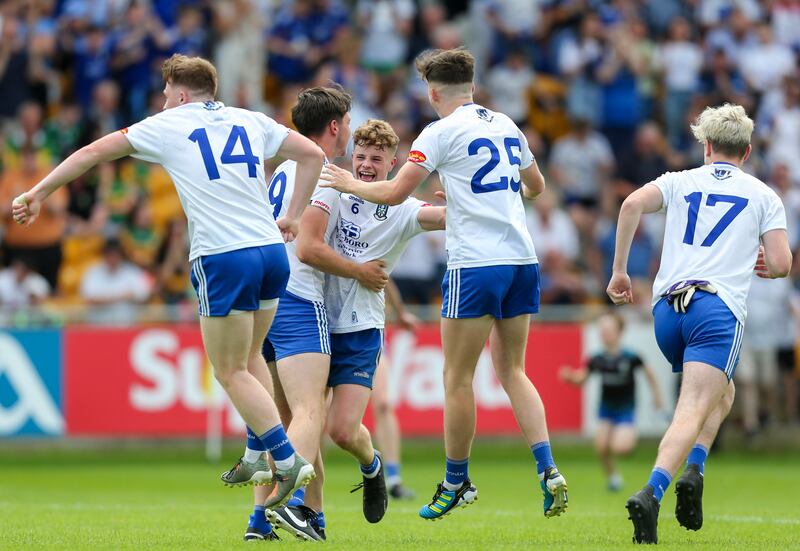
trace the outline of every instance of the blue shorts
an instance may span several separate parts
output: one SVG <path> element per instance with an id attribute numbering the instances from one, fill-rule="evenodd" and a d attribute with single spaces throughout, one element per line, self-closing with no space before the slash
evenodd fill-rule
<path id="1" fill-rule="evenodd" d="M 314 353 L 331 354 L 331 348 L 326 310 L 323 302 L 310 301 L 286 291 L 281 298 L 278 308 L 267 338 L 274 350 L 274 360 L 305 353 Z"/>
<path id="2" fill-rule="evenodd" d="M 601 402 L 598 414 L 600 420 L 609 422 L 613 425 L 628 424 L 634 424 L 634 407 L 633 405 L 622 407 L 612 405 Z"/>
<path id="3" fill-rule="evenodd" d="M 368 329 L 356 332 L 336 334 L 331 334 L 331 350 L 332 348 L 330 371 L 327 386 L 332 387 L 344 384 L 352 384 L 364 386 L 371 389 L 373 384 L 373 379 L 381 354 L 383 346 L 383 329 Z"/>
<path id="4" fill-rule="evenodd" d="M 681 372 L 685 362 L 701 362 L 715 367 L 723 371 L 729 380 L 733 377 L 739 358 L 743 332 L 743 325 L 736 318 L 724 302 L 716 295 L 697 290 L 686 313 L 676 313 L 663 297 L 654 307 L 653 312 L 655 323 L 655 336 L 661 351 L 671 364 L 674 372 Z"/>
<path id="5" fill-rule="evenodd" d="M 455 269 L 447 270 L 442 282 L 443 303 L 441 316 L 445 318 L 474 318 L 490 315 L 497 319 L 511 318 L 524 314 L 531 314 L 539 312 L 540 294 L 540 279 L 538 263 L 523 265 L 504 265 Z"/>
<path id="6" fill-rule="evenodd" d="M 276 360 L 275 350 L 267 335 L 264 340 L 262 346 L 262 355 L 267 363 L 273 362 L 277 361 Z"/>
<path id="7" fill-rule="evenodd" d="M 256 247 L 252 247 L 216 254 L 198 257 L 191 264 L 191 281 L 199 298 L 199 315 L 204 316 L 228 316 L 232 310 L 243 311 L 255 311 L 262 308 L 262 301 L 274 301 L 282 295 L 287 284 L 290 272 L 288 260 L 284 244 L 281 243 Z"/>

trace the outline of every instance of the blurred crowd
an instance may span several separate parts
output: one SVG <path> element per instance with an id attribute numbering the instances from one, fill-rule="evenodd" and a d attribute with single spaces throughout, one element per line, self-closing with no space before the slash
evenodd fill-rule
<path id="1" fill-rule="evenodd" d="M 62 302 L 181 302 L 191 298 L 185 262 L 185 231 L 178 202 L 167 176 L 160 168 L 129 159 L 103 166 L 69 185 L 49 202 L 34 232 L 12 225 L 9 200 L 38 181 L 57 162 L 91 140 L 161 110 L 160 61 L 175 52 L 209 57 L 219 70 L 221 102 L 263 111 L 285 124 L 298 89 L 336 80 L 354 95 L 353 126 L 373 116 L 388 120 L 401 138 L 400 162 L 419 130 L 436 116 L 427 104 L 426 89 L 411 67 L 414 56 L 424 49 L 467 46 L 477 57 L 477 102 L 507 113 L 523 128 L 549 184 L 547 193 L 530 206 L 529 226 L 541 260 L 544 304 L 603 303 L 613 253 L 616 211 L 627 193 L 668 170 L 679 170 L 702 162 L 701 149 L 688 134 L 688 122 L 705 106 L 731 101 L 744 105 L 756 120 L 755 151 L 746 168 L 774 186 L 787 206 L 791 245 L 798 245 L 800 122 L 800 1 L 794 0 L 87 0 L 0 0 L 0 238 L 4 271 L 0 277 L 0 304 L 21 306 L 54 297 Z M 424 304 L 437 301 L 444 257 L 442 236 L 421 236 L 411 245 L 395 274 L 407 300 Z M 650 281 L 657 267 L 662 227 L 657 218 L 638 231 L 629 267 L 642 303 L 648 304 Z M 420 193 L 432 200 L 438 185 L 434 176 Z"/>

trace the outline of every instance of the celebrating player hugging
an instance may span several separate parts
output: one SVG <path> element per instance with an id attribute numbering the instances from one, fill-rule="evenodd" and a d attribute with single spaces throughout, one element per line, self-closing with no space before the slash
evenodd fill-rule
<path id="1" fill-rule="evenodd" d="M 44 200 L 56 190 L 98 164 L 129 155 L 164 166 L 176 186 L 190 228 L 192 281 L 199 299 L 200 323 L 206 352 L 214 369 L 215 376 L 252 432 L 253 441 L 270 454 L 277 469 L 274 475 L 263 461 L 250 478 L 255 482 L 277 481 L 274 489 L 263 504 L 275 507 L 287 501 L 292 493 L 315 477 L 314 467 L 296 453 L 280 422 L 278 410 L 268 390 L 271 386 L 269 373 L 261 353 L 262 342 L 272 323 L 279 297 L 283 295 L 289 276 L 289 265 L 283 240 L 291 241 L 298 232 L 298 221 L 315 186 L 324 155 L 312 141 L 261 114 L 216 103 L 217 73 L 211 62 L 176 54 L 162 64 L 165 101 L 163 112 L 99 139 L 70 156 L 30 191 L 14 200 L 13 215 L 18 224 L 34 222 Z M 266 208 L 252 208 L 268 202 L 263 162 L 278 155 L 296 162 L 296 194 L 277 221 Z"/>
<path id="2" fill-rule="evenodd" d="M 443 282 L 442 337 L 445 359 L 444 373 L 445 395 L 444 421 L 446 464 L 444 481 L 438 485 L 431 502 L 420 509 L 420 517 L 435 520 L 477 500 L 477 490 L 468 477 L 468 462 L 475 431 L 475 402 L 472 386 L 477 361 L 489 338 L 495 372 L 509 397 L 518 422 L 535 457 L 546 517 L 557 516 L 567 509 L 567 483 L 555 466 L 550 447 L 543 403 L 525 372 L 525 351 L 531 315 L 539 310 L 539 274 L 537 257 L 527 228 L 520 190 L 528 197 L 536 197 L 544 188 L 544 182 L 522 131 L 506 116 L 473 103 L 474 57 L 464 49 L 426 52 L 417 59 L 417 70 L 428 85 L 429 101 L 441 119 L 428 126 L 414 142 L 408 160 L 391 182 L 368 183 L 354 178 L 344 170 L 328 165 L 321 176 L 338 190 L 377 204 L 398 205 L 434 170 L 438 171 L 448 197 L 447 228 L 448 270 Z"/>
<path id="3" fill-rule="evenodd" d="M 727 104 L 703 111 L 691 129 L 704 148 L 705 165 L 692 170 L 666 174 L 631 194 L 624 202 L 619 217 L 612 277 L 607 292 L 616 305 L 632 302 L 631 283 L 626 271 L 631 242 L 642 214 L 667 209 L 666 226 L 660 268 L 653 285 L 655 332 L 659 347 L 676 372 L 684 373 L 680 395 L 672 422 L 662 440 L 654 468 L 645 487 L 629 499 L 626 505 L 634 527 L 633 540 L 638 543 L 657 543 L 657 522 L 661 499 L 684 459 L 687 467 L 676 483 L 676 519 L 686 529 L 699 530 L 703 524 L 702 503 L 705 458 L 722 422 L 730 411 L 734 397 L 733 375 L 738 362 L 750 282 L 754 267 L 757 275 L 766 278 L 787 277 L 792 263 L 783 204 L 772 189 L 740 168 L 751 152 L 752 121 L 741 106 Z"/>

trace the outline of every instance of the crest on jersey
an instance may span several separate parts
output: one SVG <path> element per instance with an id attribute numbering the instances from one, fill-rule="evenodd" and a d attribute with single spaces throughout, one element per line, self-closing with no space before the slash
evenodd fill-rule
<path id="1" fill-rule="evenodd" d="M 374 218 L 379 221 L 384 221 L 387 219 L 387 215 L 389 206 L 384 204 L 377 205 L 374 215 Z"/>
<path id="2" fill-rule="evenodd" d="M 408 155 L 408 161 L 415 163 L 420 163 L 426 161 L 427 159 L 424 153 L 420 151 L 416 150 L 411 150 Z"/>
<path id="3" fill-rule="evenodd" d="M 488 122 L 492 122 L 493 118 L 494 118 L 493 115 L 490 115 L 488 110 L 484 108 L 480 108 L 476 110 L 476 112 L 479 118 Z"/>
<path id="4" fill-rule="evenodd" d="M 715 167 L 714 170 L 713 175 L 716 179 L 720 180 L 724 180 L 730 178 L 732 174 L 731 170 L 726 168 L 719 168 Z"/>
<path id="5" fill-rule="evenodd" d="M 221 103 L 214 101 L 207 101 L 203 103 L 203 107 L 207 110 L 211 110 L 212 111 L 221 109 L 222 105 Z"/>

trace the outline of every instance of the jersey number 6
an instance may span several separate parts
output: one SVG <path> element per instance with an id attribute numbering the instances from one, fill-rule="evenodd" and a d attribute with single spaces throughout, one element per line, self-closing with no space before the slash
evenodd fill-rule
<path id="1" fill-rule="evenodd" d="M 488 149 L 491 155 L 489 159 L 481 168 L 476 171 L 471 180 L 471 188 L 474 194 L 505 190 L 510 187 L 513 192 L 520 192 L 520 180 L 515 181 L 513 177 L 501 176 L 499 180 L 495 182 L 483 183 L 483 179 L 500 164 L 500 151 L 493 141 L 487 138 L 479 138 L 472 141 L 468 147 L 468 154 L 472 156 L 477 155 L 481 149 Z M 512 152 L 513 147 L 521 152 L 521 144 L 519 138 L 513 137 L 506 137 L 503 141 L 504 147 L 510 165 L 521 165 L 521 159 Z"/>
<path id="2" fill-rule="evenodd" d="M 258 157 L 253 154 L 248 136 L 244 127 L 235 124 L 232 128 L 220 158 L 221 164 L 230 164 L 243 163 L 247 164 L 249 177 L 254 179 L 257 175 Z M 215 180 L 221 178 L 213 154 L 207 133 L 206 128 L 197 128 L 188 136 L 189 140 L 198 144 L 209 180 Z M 242 154 L 233 154 L 237 141 L 241 142 Z"/>

